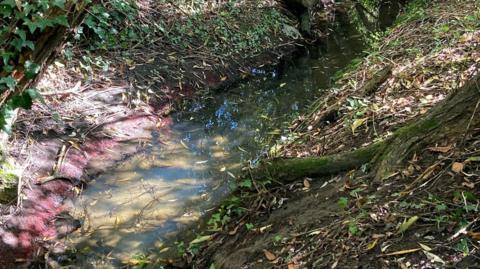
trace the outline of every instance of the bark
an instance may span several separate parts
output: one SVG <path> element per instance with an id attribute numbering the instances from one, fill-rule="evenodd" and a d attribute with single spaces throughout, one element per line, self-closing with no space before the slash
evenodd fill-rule
<path id="1" fill-rule="evenodd" d="M 300 178 L 332 174 L 357 168 L 365 164 L 370 164 L 378 181 L 388 177 L 401 167 L 406 160 L 410 158 L 413 153 L 434 142 L 445 138 L 462 137 L 470 130 L 480 127 L 479 105 L 480 101 L 480 72 L 464 86 L 451 94 L 443 101 L 430 110 L 427 114 L 399 129 L 386 139 L 368 146 L 344 153 L 319 157 L 297 158 L 287 159 L 283 158 L 270 160 L 262 165 L 253 175 L 260 176 L 269 176 L 283 182 L 290 182 Z"/>

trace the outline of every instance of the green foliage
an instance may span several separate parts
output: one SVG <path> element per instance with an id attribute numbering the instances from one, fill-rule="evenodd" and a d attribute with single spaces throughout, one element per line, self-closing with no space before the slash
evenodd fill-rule
<path id="1" fill-rule="evenodd" d="M 232 219 L 232 217 L 240 215 L 244 212 L 244 208 L 240 207 L 241 202 L 240 198 L 236 196 L 232 196 L 224 201 L 223 203 L 217 211 L 217 212 L 213 214 L 207 223 L 209 231 L 218 231 Z"/>
<path id="2" fill-rule="evenodd" d="M 16 170 L 15 171 L 15 166 L 12 160 L 8 159 L 3 159 L 0 164 L 0 203 L 7 203 L 11 202 L 15 198 L 17 194 L 18 174 Z"/>
<path id="3" fill-rule="evenodd" d="M 234 5 L 234 1 L 222 5 L 218 10 L 214 10 L 215 14 L 207 13 L 203 10 L 205 3 L 198 1 L 192 1 L 188 8 L 198 8 L 198 11 L 177 18 L 170 16 L 170 21 L 162 20 L 151 22 L 146 22 L 140 18 L 141 12 L 135 1 L 127 0 L 112 0 L 105 5 L 97 4 L 92 7 L 89 14 L 85 19 L 82 25 L 77 28 L 75 39 L 85 43 L 87 49 L 94 50 L 100 49 L 105 50 L 119 49 L 124 50 L 145 42 L 160 41 L 180 49 L 190 49 L 200 47 L 206 47 L 225 56 L 234 53 L 250 52 L 255 53 L 261 51 L 266 44 L 270 44 L 275 33 L 281 33 L 283 28 L 289 21 L 278 11 L 272 8 L 264 9 L 257 8 L 245 11 L 240 7 Z"/>
<path id="4" fill-rule="evenodd" d="M 347 208 L 348 204 L 348 198 L 346 197 L 340 197 L 337 203 L 338 206 L 342 209 L 343 209 Z"/>
<path id="5" fill-rule="evenodd" d="M 8 0 L 0 0 L 0 94 L 4 95 L 8 91 L 16 94 L 9 94 L 9 100 L 2 100 L 0 111 L 0 127 L 5 131 L 9 132 L 11 128 L 11 119 L 15 109 L 20 108 L 30 109 L 35 99 L 39 99 L 39 94 L 33 89 L 29 89 L 22 93 L 22 89 L 17 89 L 19 80 L 14 73 L 21 74 L 27 79 L 32 79 L 40 72 L 40 65 L 31 60 L 31 53 L 35 48 L 36 39 L 45 31 L 50 27 L 59 26 L 69 27 L 66 15 L 58 15 L 56 11 L 61 10 L 65 8 L 65 0 L 22 1 Z"/>

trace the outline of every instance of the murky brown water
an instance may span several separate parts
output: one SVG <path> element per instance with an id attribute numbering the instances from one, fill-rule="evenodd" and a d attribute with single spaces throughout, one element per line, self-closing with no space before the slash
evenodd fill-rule
<path id="1" fill-rule="evenodd" d="M 309 103 L 322 95 L 322 89 L 329 87 L 333 75 L 359 54 L 363 46 L 356 39 L 340 33 L 331 38 L 324 46 L 313 49 L 307 54 L 287 62 L 279 69 L 268 71 L 260 69 L 251 70 L 257 77 L 228 91 L 217 93 L 189 103 L 184 110 L 171 116 L 172 123 L 169 127 L 155 133 L 145 152 L 126 161 L 115 169 L 95 179 L 81 195 L 75 205 L 77 217 L 83 220 L 83 228 L 65 239 L 68 244 L 76 248 L 77 266 L 83 268 L 107 268 L 120 267 L 122 263 L 138 254 L 156 254 L 167 253 L 171 255 L 176 251 L 174 242 L 186 234 L 192 234 L 192 224 L 221 201 L 230 191 L 242 165 L 254 164 L 274 134 L 281 134 L 283 127 L 305 109 Z"/>

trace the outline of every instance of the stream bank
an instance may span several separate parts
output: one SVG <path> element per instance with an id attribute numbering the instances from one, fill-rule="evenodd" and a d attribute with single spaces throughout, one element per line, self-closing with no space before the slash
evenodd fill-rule
<path id="1" fill-rule="evenodd" d="M 109 170 L 125 158 L 143 150 L 153 138 L 151 131 L 169 126 L 170 122 L 166 117 L 179 100 L 202 94 L 200 90 L 222 88 L 253 75 L 264 66 L 273 65 L 295 49 L 295 39 L 300 37 L 289 19 L 279 12 L 275 2 L 265 1 L 260 5 L 233 6 L 240 9 L 235 13 L 225 12 L 218 6 L 199 17 L 185 15 L 185 11 L 176 11 L 172 14 L 184 14 L 174 25 L 172 32 L 178 33 L 181 39 L 176 41 L 161 39 L 156 43 L 148 43 L 148 47 L 137 46 L 128 51 L 95 53 L 90 50 L 85 53 L 85 40 L 69 43 L 64 47 L 62 57 L 56 59 L 44 72 L 43 79 L 37 84 L 45 99 L 45 103 L 37 103 L 30 111 L 21 111 L 17 119 L 13 135 L 10 140 L 10 153 L 18 169 L 18 197 L 11 199 L 2 209 L 0 236 L 1 268 L 13 268 L 17 262 L 27 266 L 46 257 L 52 267 L 58 262 L 47 258 L 53 255 L 61 255 L 67 248 L 57 240 L 80 228 L 80 223 L 71 217 L 72 201 L 87 185 L 92 178 Z M 209 28 L 193 33 L 183 27 L 199 20 L 221 24 L 213 39 L 208 39 L 216 49 L 207 48 L 204 34 Z M 237 46 L 231 51 L 222 33 L 243 32 L 249 37 L 235 35 L 229 36 Z M 168 9 L 156 7 L 143 15 L 162 20 L 166 14 L 152 14 L 152 10 L 172 11 L 172 5 Z M 225 22 L 230 22 L 241 21 L 237 29 L 225 29 Z M 245 18 L 242 14 L 252 15 Z"/>
<path id="2" fill-rule="evenodd" d="M 233 195 L 243 203 L 234 204 L 227 203 L 216 212 L 219 220 L 232 219 L 225 224 L 211 220 L 222 228 L 217 232 L 206 232 L 199 237 L 208 242 L 196 245 L 185 254 L 192 262 L 194 268 L 444 268 L 475 268 L 479 266 L 478 249 L 478 206 L 480 197 L 478 155 L 478 113 L 475 98 L 464 118 L 474 119 L 454 136 L 432 135 L 433 140 L 400 158 L 387 177 L 378 178 L 369 161 L 323 177 L 271 177 L 267 174 L 255 177 L 247 176 L 243 179 L 252 183 Z M 448 96 L 466 89 L 473 93 L 478 92 L 480 8 L 478 1 L 462 1 L 462 6 L 456 1 L 412 1 L 394 26 L 373 42 L 368 56 L 347 68 L 327 97 L 316 102 L 310 111 L 293 123 L 288 134 L 272 150 L 272 156 L 299 158 L 330 157 L 357 149 L 361 149 L 403 131 L 413 123 L 433 111 L 439 111 L 448 100 Z"/>

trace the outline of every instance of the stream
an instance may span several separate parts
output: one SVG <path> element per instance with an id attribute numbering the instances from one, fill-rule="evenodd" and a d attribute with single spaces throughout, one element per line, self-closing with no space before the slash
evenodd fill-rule
<path id="1" fill-rule="evenodd" d="M 304 111 L 312 101 L 322 96 L 323 90 L 331 86 L 331 77 L 361 53 L 364 44 L 348 32 L 337 32 L 321 45 L 311 48 L 271 70 L 263 69 L 252 69 L 253 78 L 239 84 L 231 89 L 220 92 L 213 92 L 196 100 L 189 101 L 182 110 L 171 115 L 167 127 L 153 132 L 153 138 L 142 153 L 128 159 L 110 171 L 93 180 L 76 201 L 74 215 L 82 221 L 82 228 L 67 237 L 64 242 L 75 250 L 75 268 L 120 268 L 124 261 L 137 257 L 136 255 L 153 253 L 158 257 L 170 257 L 176 253 L 175 242 L 193 236 L 198 220 L 217 206 L 234 188 L 236 179 L 243 165 L 254 165 L 271 144 L 279 137 L 290 122 Z"/>

